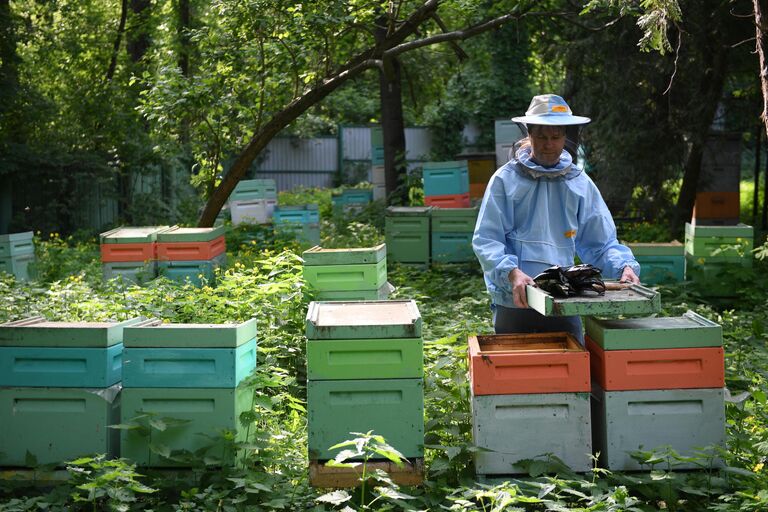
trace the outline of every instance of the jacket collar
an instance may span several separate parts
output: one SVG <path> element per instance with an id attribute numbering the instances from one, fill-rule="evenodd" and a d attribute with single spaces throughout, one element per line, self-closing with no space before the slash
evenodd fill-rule
<path id="1" fill-rule="evenodd" d="M 574 171 L 578 174 L 579 169 L 573 165 L 572 156 L 567 151 L 563 150 L 558 163 L 552 166 L 545 167 L 535 162 L 532 157 L 530 147 L 526 147 L 518 150 L 515 155 L 516 167 L 519 172 L 534 179 L 538 179 L 543 177 L 551 179 L 565 176 Z"/>

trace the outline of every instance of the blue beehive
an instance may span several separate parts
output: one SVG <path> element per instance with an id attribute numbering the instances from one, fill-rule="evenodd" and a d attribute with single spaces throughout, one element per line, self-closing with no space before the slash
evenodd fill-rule
<path id="1" fill-rule="evenodd" d="M 213 284 L 215 281 L 215 269 L 226 266 L 226 254 L 223 253 L 210 260 L 174 261 L 161 261 L 157 262 L 158 270 L 158 275 L 163 276 L 173 281 L 183 284 L 188 282 L 197 287 L 203 286 L 203 279 L 208 284 Z"/>
<path id="2" fill-rule="evenodd" d="M 428 162 L 423 165 L 424 196 L 439 196 L 465 194 L 469 193 L 469 178 L 467 164 L 466 160 L 460 161 Z"/>
<path id="3" fill-rule="evenodd" d="M 123 344 L 118 344 L 105 348 L 74 348 L 36 347 L 32 348 L 22 347 L 0 347 L 0 386 L 53 387 L 106 388 L 120 381 L 121 376 Z"/>

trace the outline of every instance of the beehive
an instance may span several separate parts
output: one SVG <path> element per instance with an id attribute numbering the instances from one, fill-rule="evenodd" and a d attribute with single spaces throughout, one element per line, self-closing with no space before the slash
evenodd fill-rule
<path id="1" fill-rule="evenodd" d="M 684 457 L 697 455 L 698 449 L 710 446 L 725 448 L 725 413 L 723 389 L 678 389 L 634 391 L 605 391 L 596 385 L 592 393 L 592 416 L 594 427 L 594 449 L 600 453 L 600 465 L 613 471 L 628 471 L 648 469 L 648 465 L 643 466 L 630 455 L 639 450 L 647 451 L 669 447 Z M 700 465 L 695 462 L 676 462 L 674 469 L 700 469 Z M 716 457 L 710 463 L 716 466 L 721 463 Z M 707 461 L 702 459 L 701 464 L 707 465 Z M 713 456 L 711 448 L 709 454 Z"/>
<path id="2" fill-rule="evenodd" d="M 395 262 L 429 264 L 430 258 L 430 225 L 431 207 L 387 207 L 385 219 L 385 234 L 388 260 Z"/>

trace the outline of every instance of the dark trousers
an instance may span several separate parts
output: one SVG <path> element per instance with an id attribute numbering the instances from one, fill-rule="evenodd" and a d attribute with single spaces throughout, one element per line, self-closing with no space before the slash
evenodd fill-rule
<path id="1" fill-rule="evenodd" d="M 577 316 L 551 317 L 545 316 L 532 309 L 510 308 L 498 305 L 492 305 L 494 327 L 496 334 L 532 333 L 549 332 L 570 332 L 583 346 L 584 340 L 581 318 Z"/>

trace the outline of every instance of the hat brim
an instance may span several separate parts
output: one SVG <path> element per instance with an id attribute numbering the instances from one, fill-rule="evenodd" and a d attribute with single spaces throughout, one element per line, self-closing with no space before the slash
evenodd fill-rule
<path id="1" fill-rule="evenodd" d="M 553 126 L 565 126 L 586 124 L 592 121 L 590 118 L 568 114 L 547 114 L 549 115 L 527 116 L 515 117 L 510 120 L 520 123 L 529 124 Z"/>

